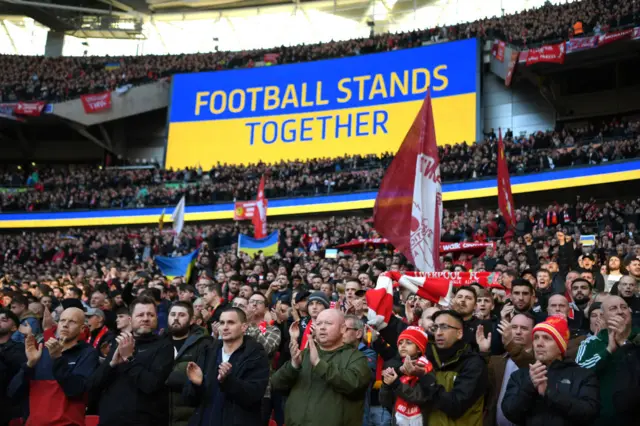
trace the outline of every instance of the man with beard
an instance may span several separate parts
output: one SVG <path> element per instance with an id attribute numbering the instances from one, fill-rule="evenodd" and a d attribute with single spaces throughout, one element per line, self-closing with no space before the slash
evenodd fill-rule
<path id="1" fill-rule="evenodd" d="M 189 362 L 195 362 L 204 352 L 207 347 L 213 344 L 213 339 L 205 333 L 203 328 L 193 324 L 194 311 L 192 306 L 189 302 L 179 301 L 173 304 L 169 312 L 169 333 L 174 350 L 174 363 L 173 370 L 169 376 L 166 383 L 170 390 L 170 414 L 169 425 L 174 426 L 186 426 L 194 411 L 192 407 L 188 406 L 182 397 L 182 390 L 188 380 L 186 372 Z"/>
<path id="2" fill-rule="evenodd" d="M 85 321 L 84 312 L 77 308 L 67 308 L 61 315 L 57 329 L 57 337 L 49 338 L 44 345 L 37 343 L 33 334 L 27 334 L 25 341 L 25 351 L 27 362 L 13 379 L 8 390 L 10 396 L 28 401 L 28 413 L 25 417 L 27 426 L 79 425 L 84 424 L 86 405 L 86 386 L 89 378 L 98 366 L 98 352 L 88 344 L 80 339 L 80 333 Z"/>
<path id="3" fill-rule="evenodd" d="M 491 321 L 482 320 L 474 316 L 476 308 L 477 295 L 473 288 L 466 286 L 462 286 L 456 292 L 452 304 L 452 309 L 460 314 L 463 319 L 463 341 L 471 346 L 475 350 L 479 349 L 476 342 L 476 329 L 482 325 L 487 334 L 492 329 L 493 325 Z"/>
<path id="4" fill-rule="evenodd" d="M 580 278 L 576 278 L 571 283 L 570 288 L 572 300 L 570 306 L 573 310 L 573 319 L 569 321 L 570 328 L 574 329 L 578 328 L 584 331 L 584 333 L 588 333 L 590 328 L 589 318 L 588 317 L 587 312 L 590 305 L 592 294 L 592 288 L 590 284 L 587 280 Z"/>
<path id="5" fill-rule="evenodd" d="M 640 327 L 640 296 L 637 292 L 637 285 L 634 277 L 627 275 L 622 276 L 617 284 L 620 297 L 628 304 L 631 311 L 632 319 L 632 323 L 634 327 Z"/>
<path id="6" fill-rule="evenodd" d="M 0 408 L 0 426 L 7 426 L 11 419 L 20 417 L 20 401 L 10 398 L 7 394 L 7 389 L 12 378 L 17 374 L 21 367 L 26 361 L 24 344 L 16 342 L 11 339 L 12 334 L 17 330 L 20 324 L 18 317 L 9 310 L 2 309 L 0 312 Z"/>
<path id="7" fill-rule="evenodd" d="M 120 333 L 107 358 L 96 371 L 89 384 L 90 389 L 100 392 L 99 410 L 100 426 L 149 426 L 168 425 L 169 411 L 169 401 L 168 390 L 165 383 L 173 368 L 174 352 L 171 340 L 156 336 L 153 332 L 157 329 L 158 321 L 155 301 L 147 297 L 141 297 L 133 300 L 130 306 L 133 333 Z"/>

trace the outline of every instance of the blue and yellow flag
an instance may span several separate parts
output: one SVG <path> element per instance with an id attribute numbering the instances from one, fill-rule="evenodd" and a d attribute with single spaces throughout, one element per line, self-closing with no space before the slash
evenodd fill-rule
<path id="1" fill-rule="evenodd" d="M 108 62 L 110 63 L 106 63 L 104 68 L 108 71 L 119 69 L 121 66 L 120 62 Z"/>
<path id="2" fill-rule="evenodd" d="M 266 257 L 275 255 L 278 251 L 279 233 L 275 231 L 265 238 L 261 239 L 256 239 L 240 233 L 238 240 L 238 253 L 243 252 L 251 256 L 255 255 L 262 251 Z"/>
<path id="3" fill-rule="evenodd" d="M 197 249 L 185 256 L 175 257 L 155 256 L 155 262 L 164 275 L 171 280 L 177 277 L 184 277 L 186 282 L 188 282 L 192 268 L 197 258 L 198 251 Z"/>

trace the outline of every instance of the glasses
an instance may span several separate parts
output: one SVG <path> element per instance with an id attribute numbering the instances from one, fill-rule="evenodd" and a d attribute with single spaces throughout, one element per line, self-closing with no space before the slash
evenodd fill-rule
<path id="1" fill-rule="evenodd" d="M 452 329 L 455 330 L 460 330 L 461 328 L 448 325 L 449 324 L 434 324 L 430 327 L 430 331 L 434 333 L 438 331 L 439 330 L 443 332 L 445 332 Z"/>
<path id="2" fill-rule="evenodd" d="M 233 304 L 232 305 L 232 306 L 238 308 L 242 308 L 246 307 L 246 304 L 235 303 Z"/>
<path id="3" fill-rule="evenodd" d="M 358 328 L 350 327 L 345 328 L 348 330 L 350 330 L 357 331 L 361 329 Z"/>
<path id="4" fill-rule="evenodd" d="M 259 305 L 264 304 L 266 303 L 262 300 L 250 300 L 248 303 L 251 305 Z"/>

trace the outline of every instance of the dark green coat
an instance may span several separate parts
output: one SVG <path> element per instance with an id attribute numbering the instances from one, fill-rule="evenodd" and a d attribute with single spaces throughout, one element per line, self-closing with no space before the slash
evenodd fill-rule
<path id="1" fill-rule="evenodd" d="M 304 350 L 301 368 L 296 370 L 289 361 L 272 376 L 271 383 L 274 390 L 290 390 L 285 409 L 285 425 L 290 426 L 361 426 L 363 421 L 364 401 L 371 378 L 371 372 L 367 360 L 363 353 L 348 345 L 343 346 L 331 352 L 325 352 L 319 349 L 320 362 L 314 367 L 310 363 L 309 348 Z"/>
<path id="2" fill-rule="evenodd" d="M 189 336 L 175 358 L 174 367 L 166 383 L 170 390 L 170 419 L 169 424 L 172 426 L 187 426 L 195 408 L 187 406 L 182 397 L 183 386 L 187 381 L 186 369 L 189 362 L 196 362 L 200 354 L 203 353 L 206 347 L 213 344 L 213 339 L 205 333 L 205 330 L 201 327 L 193 325 Z"/>

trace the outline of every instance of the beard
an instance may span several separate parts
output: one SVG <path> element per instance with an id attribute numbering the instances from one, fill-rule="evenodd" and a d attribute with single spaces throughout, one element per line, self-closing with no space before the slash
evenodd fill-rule
<path id="1" fill-rule="evenodd" d="M 184 337 L 189 332 L 190 324 L 188 324 L 184 326 L 179 326 L 175 327 L 174 325 L 180 325 L 175 323 L 169 326 L 169 334 L 174 337 Z"/>

